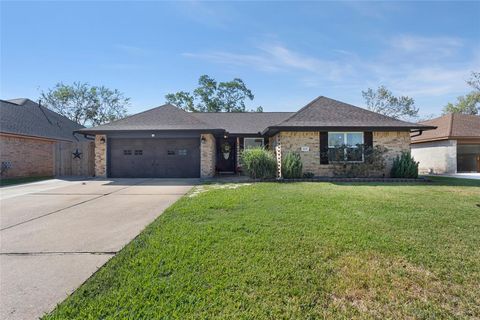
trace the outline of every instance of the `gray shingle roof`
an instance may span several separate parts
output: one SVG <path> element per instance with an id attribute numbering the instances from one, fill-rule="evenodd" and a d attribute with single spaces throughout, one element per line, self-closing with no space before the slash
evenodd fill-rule
<path id="1" fill-rule="evenodd" d="M 321 96 L 304 107 L 297 112 L 270 112 L 258 113 L 254 112 L 238 113 L 190 113 L 169 104 L 148 110 L 111 123 L 91 128 L 81 129 L 85 133 L 97 133 L 117 131 L 142 130 L 198 130 L 209 131 L 224 130 L 232 134 L 246 134 L 271 133 L 277 130 L 292 130 L 304 128 L 317 129 L 346 128 L 350 129 L 354 128 L 375 130 L 388 129 L 406 130 L 415 129 L 430 129 L 434 127 L 406 122 L 395 119 L 348 104 Z"/>
<path id="2" fill-rule="evenodd" d="M 263 131 L 267 127 L 277 124 L 283 121 L 294 114 L 294 112 L 255 112 L 235 113 L 219 112 L 217 113 L 192 113 L 193 116 L 215 127 L 221 127 L 231 134 L 256 134 Z"/>
<path id="3" fill-rule="evenodd" d="M 315 127 L 328 129 L 329 128 L 374 128 L 379 129 L 383 128 L 411 129 L 431 129 L 431 127 L 419 124 L 412 123 L 399 120 L 355 106 L 332 99 L 326 97 L 320 96 L 308 104 L 286 120 L 274 126 L 277 129 L 300 128 L 304 127 L 313 128 Z"/>
<path id="4" fill-rule="evenodd" d="M 0 132 L 14 134 L 38 137 L 60 140 L 76 141 L 84 139 L 80 136 L 74 136 L 73 132 L 84 127 L 59 114 L 28 99 L 23 99 L 4 100 L 0 100 Z"/>
<path id="5" fill-rule="evenodd" d="M 222 129 L 209 124 L 208 124 L 193 116 L 193 114 L 189 113 L 170 104 L 166 104 L 125 118 L 92 128 L 87 128 L 80 131 L 85 132 L 100 132 L 117 131 L 140 130 L 209 130 Z"/>

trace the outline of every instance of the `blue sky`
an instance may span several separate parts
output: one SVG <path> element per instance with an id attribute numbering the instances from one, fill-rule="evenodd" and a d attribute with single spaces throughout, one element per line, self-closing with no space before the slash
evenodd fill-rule
<path id="1" fill-rule="evenodd" d="M 37 99 L 41 90 L 53 87 L 55 83 L 81 81 L 119 89 L 132 99 L 130 114 L 163 104 L 165 93 L 193 89 L 200 75 L 207 74 L 222 82 L 240 76 L 256 96 L 250 107 L 263 106 L 265 111 L 295 111 L 321 94 L 363 107 L 362 90 L 384 84 L 396 94 L 413 96 L 423 115 L 440 114 L 443 105 L 470 90 L 465 82 L 472 70 L 480 71 L 480 2 L 203 2 L 68 2 L 9 2 L 1 1 L 1 99 L 25 97 Z"/>

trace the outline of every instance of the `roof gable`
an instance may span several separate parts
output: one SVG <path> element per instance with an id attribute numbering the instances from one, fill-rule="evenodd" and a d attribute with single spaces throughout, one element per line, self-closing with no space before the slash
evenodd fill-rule
<path id="1" fill-rule="evenodd" d="M 46 138 L 61 140 L 75 141 L 83 138 L 72 135 L 74 131 L 84 128 L 83 126 L 51 110 L 36 103 L 29 99 L 23 99 L 4 100 L 0 100 L 0 132 L 6 133 Z"/>
<path id="2" fill-rule="evenodd" d="M 475 115 L 455 114 L 448 114 L 437 118 L 422 122 L 422 124 L 427 125 L 436 126 L 436 129 L 424 132 L 421 136 L 412 137 L 412 142 L 425 142 L 429 141 L 462 138 L 480 138 L 480 116 Z"/>
<path id="3" fill-rule="evenodd" d="M 311 102 L 297 112 L 269 112 L 257 113 L 253 112 L 237 113 L 220 112 L 216 113 L 197 113 L 187 112 L 170 104 L 158 107 L 106 124 L 92 128 L 80 130 L 85 133 L 97 133 L 113 131 L 146 130 L 187 130 L 226 131 L 232 134 L 271 134 L 279 130 L 296 130 L 300 128 L 307 130 L 332 130 L 337 129 L 356 130 L 404 130 L 419 129 L 428 130 L 434 127 L 411 123 L 395 119 L 348 104 L 321 96 Z"/>
<path id="4" fill-rule="evenodd" d="M 286 120 L 275 126 L 279 128 L 298 127 L 345 127 L 360 127 L 358 128 L 372 127 L 379 128 L 377 127 L 416 128 L 424 127 L 421 125 L 407 122 L 396 119 L 339 101 L 322 96 L 320 96 L 308 104 Z"/>
<path id="5" fill-rule="evenodd" d="M 218 129 L 195 117 L 190 113 L 185 111 L 170 104 L 166 104 L 161 106 L 106 124 L 95 127 L 95 131 L 129 130 L 199 130 Z M 91 129 L 86 129 L 82 131 L 88 131 Z"/>

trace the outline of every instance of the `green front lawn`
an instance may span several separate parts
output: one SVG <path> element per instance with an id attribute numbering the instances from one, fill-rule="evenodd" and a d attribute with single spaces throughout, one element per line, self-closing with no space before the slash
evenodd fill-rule
<path id="1" fill-rule="evenodd" d="M 46 180 L 48 179 L 52 179 L 54 177 L 46 176 L 42 176 L 40 177 L 26 177 L 16 178 L 0 179 L 0 186 L 11 186 L 15 185 L 28 183 Z"/>
<path id="2" fill-rule="evenodd" d="M 220 188 L 211 185 L 200 188 L 208 190 L 182 199 L 168 210 L 45 319 L 282 319 L 359 318 L 401 319 L 408 318 L 480 318 L 480 181 L 453 179 L 436 179 L 433 183 L 424 184 L 264 183 L 238 187 Z"/>

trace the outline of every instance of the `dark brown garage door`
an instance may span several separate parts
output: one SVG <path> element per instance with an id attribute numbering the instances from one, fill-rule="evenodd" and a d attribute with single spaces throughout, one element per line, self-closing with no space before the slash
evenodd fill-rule
<path id="1" fill-rule="evenodd" d="M 196 178 L 200 176 L 200 143 L 198 138 L 190 138 L 188 139 L 109 139 L 108 143 L 110 151 L 109 156 L 109 177 L 142 178 L 148 177 L 161 178 Z"/>

